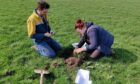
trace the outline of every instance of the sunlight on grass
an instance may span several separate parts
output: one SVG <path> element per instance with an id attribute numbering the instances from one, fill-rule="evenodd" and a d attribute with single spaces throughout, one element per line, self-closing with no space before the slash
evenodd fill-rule
<path id="1" fill-rule="evenodd" d="M 64 46 L 62 47 L 66 47 L 79 40 L 79 36 L 74 29 L 74 23 L 78 17 L 83 18 L 81 19 L 93 21 L 96 24 L 98 24 L 106 29 L 111 32 L 115 37 L 115 42 L 113 46 L 116 53 L 115 57 L 104 57 L 100 59 L 95 61 L 93 60 L 89 60 L 84 63 L 79 67 L 72 69 L 68 69 L 68 68 L 63 61 L 63 59 L 58 57 L 56 59 L 52 59 L 40 56 L 40 55 L 30 48 L 33 45 L 32 40 L 27 37 L 26 21 L 29 16 L 33 11 L 36 6 L 37 0 L 0 0 L 0 30 L 0 49 L 1 47 L 0 54 L 0 84 L 39 84 L 39 75 L 34 73 L 34 68 L 44 68 L 46 64 L 50 65 L 50 69 L 51 73 L 50 75 L 46 75 L 44 81 L 46 82 L 43 84 L 73 84 L 76 76 L 77 71 L 81 66 L 81 68 L 90 70 L 90 74 L 93 84 L 140 84 L 140 65 L 139 67 L 140 61 L 140 26 L 139 22 L 140 18 L 140 1 L 138 0 L 73 0 L 48 0 L 51 6 L 49 13 L 49 19 L 51 26 L 56 33 L 57 34 L 53 37 Z M 51 64 L 57 62 L 62 65 L 58 67 L 55 67 Z"/>

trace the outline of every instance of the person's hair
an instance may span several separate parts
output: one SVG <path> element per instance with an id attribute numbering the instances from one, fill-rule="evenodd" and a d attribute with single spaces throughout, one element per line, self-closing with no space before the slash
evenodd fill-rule
<path id="1" fill-rule="evenodd" d="M 43 1 L 42 1 L 38 2 L 38 4 L 37 9 L 41 10 L 45 9 L 49 9 L 50 7 L 50 6 L 47 2 Z"/>
<path id="2" fill-rule="evenodd" d="M 84 21 L 83 21 L 80 19 L 78 19 L 75 24 L 75 29 L 78 29 L 76 28 L 81 29 L 83 28 L 85 24 Z"/>

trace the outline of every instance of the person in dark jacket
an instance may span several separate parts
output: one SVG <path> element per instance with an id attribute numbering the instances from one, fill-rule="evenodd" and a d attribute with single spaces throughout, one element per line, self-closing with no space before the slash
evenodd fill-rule
<path id="1" fill-rule="evenodd" d="M 74 50 L 74 53 L 80 53 L 84 51 L 89 52 L 87 53 L 91 53 L 90 57 L 93 58 L 95 58 L 101 55 L 101 54 L 108 55 L 112 54 L 112 50 L 111 47 L 113 44 L 114 40 L 114 36 L 106 30 L 103 28 L 97 25 L 96 25 L 92 22 L 85 22 L 79 19 L 76 23 L 75 26 L 76 31 L 80 34 L 81 38 L 80 42 L 78 44 Z M 87 46 L 86 47 L 82 47 L 86 42 L 87 44 Z"/>

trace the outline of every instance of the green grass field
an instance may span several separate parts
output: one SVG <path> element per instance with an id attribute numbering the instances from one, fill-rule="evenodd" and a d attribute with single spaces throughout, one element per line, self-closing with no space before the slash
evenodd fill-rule
<path id="1" fill-rule="evenodd" d="M 52 27 L 56 34 L 54 38 L 58 41 L 65 47 L 71 45 L 71 43 L 76 42 L 80 39 L 74 28 L 74 23 L 79 17 L 85 20 L 89 20 L 103 27 L 114 35 L 115 39 L 115 43 L 114 43 L 113 47 L 117 54 L 113 57 L 104 57 L 98 60 L 94 61 L 95 60 L 90 60 L 82 64 L 81 66 L 74 69 L 68 69 L 61 58 L 58 57 L 54 59 L 43 57 L 30 48 L 33 44 L 31 39 L 27 37 L 27 31 L 26 22 L 27 18 L 31 15 L 33 11 L 36 6 L 37 0 L 0 0 L 0 59 L 0 84 L 39 84 L 40 76 L 34 73 L 34 68 L 43 68 L 47 64 L 52 65 L 52 63 L 59 62 L 62 66 L 56 68 L 52 66 L 50 67 L 51 75 L 45 76 L 45 84 L 74 84 L 75 77 L 78 69 L 81 68 L 90 70 L 90 77 L 94 84 L 140 84 L 140 27 L 140 0 L 48 0 L 51 6 L 49 13 L 49 20 Z"/>

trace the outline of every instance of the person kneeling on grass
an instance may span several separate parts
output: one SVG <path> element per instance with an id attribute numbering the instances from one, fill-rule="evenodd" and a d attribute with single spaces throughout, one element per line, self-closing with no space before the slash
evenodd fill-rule
<path id="1" fill-rule="evenodd" d="M 40 1 L 39 3 L 38 1 L 38 5 L 37 7 L 33 13 L 28 19 L 27 22 L 28 32 L 28 36 L 33 39 L 33 40 L 35 44 L 36 49 L 41 55 L 45 56 L 54 57 L 56 54 L 61 48 L 61 46 L 56 41 L 51 38 L 51 37 L 53 34 L 51 31 L 51 29 L 48 22 L 48 18 L 47 15 L 49 7 L 50 7 L 48 3 L 44 1 Z"/>
<path id="2" fill-rule="evenodd" d="M 80 53 L 84 51 L 85 51 L 92 54 L 89 56 L 92 58 L 96 58 L 100 56 L 102 54 L 107 55 L 111 55 L 113 52 L 111 48 L 111 47 L 113 44 L 114 40 L 114 36 L 110 33 L 101 27 L 97 25 L 96 25 L 92 22 L 85 22 L 79 19 L 79 21 L 78 19 L 75 25 L 75 28 L 78 33 L 80 33 L 81 39 L 80 41 L 74 50 L 74 53 Z M 87 46 L 86 47 L 82 47 L 86 42 L 87 44 Z"/>

